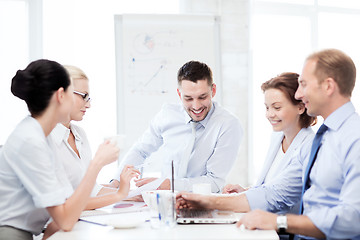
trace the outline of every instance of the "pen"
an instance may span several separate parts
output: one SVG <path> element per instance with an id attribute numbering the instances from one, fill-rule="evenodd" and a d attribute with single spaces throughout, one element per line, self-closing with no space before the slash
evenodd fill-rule
<path id="1" fill-rule="evenodd" d="M 140 172 L 140 176 L 139 174 L 140 180 L 143 176 L 143 168 L 151 163 L 149 162 L 145 162 L 145 163 L 134 166 L 134 168 L 138 169 Z"/>
<path id="2" fill-rule="evenodd" d="M 150 162 L 146 162 L 135 166 L 133 167 L 139 170 L 144 167 L 150 164 Z"/>
<path id="3" fill-rule="evenodd" d="M 171 198 L 172 202 L 172 219 L 175 219 L 175 206 L 174 191 L 174 161 L 173 159 L 171 163 L 172 179 L 172 194 Z"/>
<path id="4" fill-rule="evenodd" d="M 140 171 L 140 175 L 139 176 L 141 180 L 143 177 L 143 167 L 142 167 L 138 170 Z"/>
<path id="5" fill-rule="evenodd" d="M 108 225 L 100 223 L 95 222 L 82 219 L 79 219 L 79 221 L 80 221 L 93 224 L 103 226 L 108 226 Z"/>
<path id="6" fill-rule="evenodd" d="M 174 193 L 174 161 L 172 160 L 171 164 L 171 168 L 172 174 L 171 172 L 172 176 L 172 183 L 171 181 L 172 187 L 172 193 Z"/>
<path id="7" fill-rule="evenodd" d="M 156 193 L 157 200 L 158 214 L 159 212 L 158 216 L 160 221 L 161 221 L 161 216 L 160 205 L 159 200 L 160 196 L 159 193 Z"/>

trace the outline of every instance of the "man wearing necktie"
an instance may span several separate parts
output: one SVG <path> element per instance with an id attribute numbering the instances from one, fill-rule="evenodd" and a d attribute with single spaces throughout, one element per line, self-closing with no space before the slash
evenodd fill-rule
<path id="1" fill-rule="evenodd" d="M 360 118 L 351 102 L 351 94 L 355 84 L 356 68 L 350 57 L 337 49 L 327 49 L 312 54 L 306 59 L 295 97 L 303 101 L 309 115 L 324 117 L 324 123 L 319 129 L 313 141 L 309 158 L 304 159 L 303 172 L 303 186 L 301 195 L 302 207 L 298 216 L 289 214 L 283 216 L 259 210 L 253 211 L 247 214 L 239 221 L 238 226 L 242 224 L 248 229 L 273 229 L 294 234 L 296 239 L 360 239 Z M 300 150 L 299 157 L 303 156 Z"/>
<path id="2" fill-rule="evenodd" d="M 117 173 L 111 184 L 115 188 L 119 184 L 118 180 L 123 166 L 129 164 L 136 166 L 142 164 L 146 161 L 156 165 L 160 165 L 162 169 L 162 177 L 166 179 L 161 183 L 159 189 L 170 189 L 171 163 L 174 162 L 175 177 L 174 186 L 177 191 L 190 191 L 194 183 L 209 183 L 213 192 L 219 192 L 225 183 L 225 179 L 236 159 L 242 135 L 242 130 L 239 120 L 213 100 L 216 93 L 216 86 L 213 80 L 211 69 L 205 64 L 197 61 L 191 61 L 184 64 L 178 71 L 178 86 L 177 91 L 180 101 L 176 104 L 165 104 L 151 122 L 149 127 L 142 137 L 128 152 L 121 163 Z M 135 181 L 137 186 L 141 186 L 155 180 L 155 178 L 143 178 Z"/>

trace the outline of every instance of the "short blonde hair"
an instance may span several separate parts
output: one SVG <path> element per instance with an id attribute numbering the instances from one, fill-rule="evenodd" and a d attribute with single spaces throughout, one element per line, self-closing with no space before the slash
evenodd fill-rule
<path id="1" fill-rule="evenodd" d="M 77 67 L 72 65 L 63 65 L 63 66 L 67 71 L 70 76 L 73 80 L 89 80 L 87 76 L 84 72 L 84 71 Z"/>
<path id="2" fill-rule="evenodd" d="M 338 85 L 340 90 L 340 93 L 344 96 L 351 96 L 353 90 L 355 85 L 356 75 L 356 68 L 354 63 L 350 57 L 341 51 L 336 49 L 327 49 L 320 51 L 316 52 L 308 56 L 307 60 L 316 60 L 316 67 L 314 73 L 318 79 L 320 83 L 325 79 L 329 77 L 333 78 Z"/>

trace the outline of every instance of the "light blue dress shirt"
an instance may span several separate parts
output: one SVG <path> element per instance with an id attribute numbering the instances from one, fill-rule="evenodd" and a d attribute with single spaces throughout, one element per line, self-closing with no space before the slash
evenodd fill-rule
<path id="1" fill-rule="evenodd" d="M 204 120 L 200 121 L 196 128 L 196 137 L 193 150 L 190 156 L 186 178 L 175 179 L 175 190 L 192 191 L 192 185 L 196 183 L 210 183 L 212 187 L 212 192 L 219 192 L 225 183 L 225 179 L 227 175 L 232 167 L 237 155 L 243 133 L 240 123 L 238 119 L 214 101 L 208 114 Z M 182 104 L 165 104 L 160 111 L 151 122 L 149 127 L 142 137 L 129 151 L 122 162 L 114 178 L 118 180 L 122 169 L 125 164 L 140 165 L 156 151 L 156 157 L 150 161 L 161 161 L 162 171 L 162 177 L 171 177 L 171 161 L 174 160 L 175 175 L 176 175 L 182 155 L 192 134 L 191 125 L 190 123 L 191 119 L 185 110 Z"/>
<path id="2" fill-rule="evenodd" d="M 30 232 L 34 234 L 39 234 L 50 216 L 45 207 L 55 206 L 63 204 L 73 191 L 70 183 L 67 179 L 66 174 L 62 169 L 62 165 L 53 157 L 53 153 L 49 146 L 41 126 L 38 121 L 31 117 L 27 117 L 19 124 L 9 137 L 4 146 L 0 155 L 0 226 L 7 225 Z"/>
<path id="3" fill-rule="evenodd" d="M 360 239 L 360 118 L 351 102 L 348 102 L 332 113 L 323 123 L 330 129 L 323 135 L 322 145 L 318 153 L 317 158 L 310 173 L 311 186 L 304 194 L 303 198 L 304 206 L 304 215 L 307 215 L 316 226 L 326 235 L 328 239 Z M 304 172 L 307 165 L 308 158 L 304 164 Z"/>
<path id="4" fill-rule="evenodd" d="M 284 157 L 283 168 L 279 169 L 278 175 L 274 178 L 264 182 L 267 172 L 270 167 L 283 138 L 283 135 L 279 133 L 273 135 L 271 143 L 265 163 L 261 174 L 257 182 L 258 185 L 251 188 L 245 192 L 247 198 L 251 209 L 260 209 L 272 212 L 289 212 L 298 213 L 299 203 L 302 187 L 302 176 L 303 160 L 308 157 L 314 135 L 312 130 L 310 127 L 302 130 L 298 133 L 292 142 Z"/>

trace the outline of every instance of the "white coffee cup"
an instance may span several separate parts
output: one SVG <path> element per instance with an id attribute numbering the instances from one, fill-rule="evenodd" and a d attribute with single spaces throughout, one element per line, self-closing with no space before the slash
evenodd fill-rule
<path id="1" fill-rule="evenodd" d="M 211 184 L 209 183 L 196 183 L 198 184 L 193 184 L 193 193 L 206 195 L 210 195 L 211 193 Z"/>
<path id="2" fill-rule="evenodd" d="M 125 148 L 126 146 L 126 135 L 124 134 L 120 134 L 118 135 L 111 136 L 109 137 L 105 137 L 104 139 L 105 141 L 108 140 L 110 141 L 110 143 L 114 144 L 121 150 Z"/>

